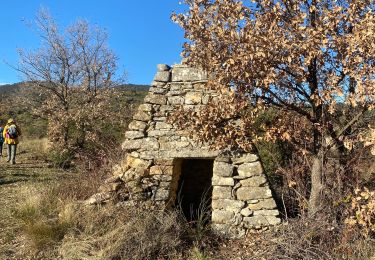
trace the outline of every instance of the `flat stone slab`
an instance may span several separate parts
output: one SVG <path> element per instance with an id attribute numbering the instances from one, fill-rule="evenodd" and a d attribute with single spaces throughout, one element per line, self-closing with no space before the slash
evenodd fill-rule
<path id="1" fill-rule="evenodd" d="M 267 183 L 267 180 L 264 175 L 258 175 L 246 179 L 240 180 L 241 185 L 247 187 L 258 187 L 262 185 Z"/>
<path id="2" fill-rule="evenodd" d="M 232 189 L 231 187 L 219 186 L 214 186 L 213 188 L 212 197 L 213 201 L 215 199 L 231 199 L 232 197 Z"/>
<path id="3" fill-rule="evenodd" d="M 281 219 L 274 216 L 267 216 L 257 215 L 259 216 L 244 217 L 243 220 L 244 224 L 247 228 L 251 228 L 258 227 L 276 225 L 281 223 Z"/>
<path id="4" fill-rule="evenodd" d="M 245 155 L 237 157 L 232 158 L 233 165 L 234 164 L 238 164 L 254 162 L 260 159 L 259 158 L 256 154 L 245 154 Z"/>
<path id="5" fill-rule="evenodd" d="M 143 149 L 146 150 L 158 150 L 160 146 L 158 141 L 155 140 L 157 139 L 151 138 L 144 138 L 140 139 L 126 140 L 122 143 L 122 149 L 126 151 L 133 150 Z"/>
<path id="6" fill-rule="evenodd" d="M 145 97 L 144 101 L 148 103 L 153 104 L 165 105 L 167 101 L 167 99 L 165 95 L 161 94 L 158 94 L 150 93 Z"/>
<path id="7" fill-rule="evenodd" d="M 227 177 L 231 177 L 233 174 L 233 165 L 230 164 L 226 162 L 219 161 L 215 161 L 213 167 L 213 172 L 214 176 Z"/>
<path id="8" fill-rule="evenodd" d="M 132 130 L 140 131 L 144 131 L 147 126 L 147 123 L 146 123 L 142 121 L 133 120 L 128 126 L 129 129 Z"/>
<path id="9" fill-rule="evenodd" d="M 138 110 L 138 111 L 133 117 L 134 121 L 135 120 L 146 122 L 150 121 L 152 118 L 152 116 L 150 112 L 142 111 L 143 110 Z"/>
<path id="10" fill-rule="evenodd" d="M 207 80 L 207 74 L 204 72 L 198 69 L 185 66 L 174 66 L 172 72 L 172 82 L 189 81 L 196 81 Z"/>
<path id="11" fill-rule="evenodd" d="M 168 71 L 158 71 L 155 76 L 153 80 L 155 81 L 164 82 L 169 82 L 171 77 L 171 73 Z"/>
<path id="12" fill-rule="evenodd" d="M 237 190 L 237 199 L 245 201 L 255 199 L 261 199 L 273 197 L 272 196 L 271 190 L 267 187 L 242 187 Z"/>
<path id="13" fill-rule="evenodd" d="M 261 163 L 258 161 L 250 163 L 246 163 L 239 165 L 238 170 L 238 175 L 241 177 L 250 177 L 263 174 L 263 169 Z"/>
<path id="14" fill-rule="evenodd" d="M 224 177 L 214 176 L 212 179 L 212 185 L 217 186 L 234 186 L 234 179 L 229 177 Z"/>
<path id="15" fill-rule="evenodd" d="M 126 131 L 125 133 L 125 137 L 129 139 L 137 139 L 142 138 L 144 137 L 144 133 L 140 131 Z"/>
<path id="16" fill-rule="evenodd" d="M 157 189 L 154 199 L 157 201 L 164 201 L 168 199 L 169 197 L 169 192 L 168 190 L 160 189 L 158 191 Z"/>
<path id="17" fill-rule="evenodd" d="M 224 224 L 230 222 L 230 220 L 234 217 L 234 213 L 229 211 L 219 210 L 216 210 L 212 211 L 212 222 L 215 223 L 220 224 Z"/>
<path id="18" fill-rule="evenodd" d="M 214 210 L 217 209 L 223 209 L 228 210 L 234 212 L 238 212 L 245 206 L 245 202 L 232 199 L 214 199 L 216 200 L 212 200 L 212 207 Z"/>
<path id="19" fill-rule="evenodd" d="M 185 96 L 185 104 L 191 105 L 195 105 L 203 103 L 202 102 L 202 93 L 200 92 L 187 92 Z"/>
<path id="20" fill-rule="evenodd" d="M 158 156 L 161 157 L 165 157 L 184 158 L 197 158 L 214 159 L 219 153 L 219 151 L 206 150 L 202 150 L 196 149 L 197 150 L 181 149 L 183 150 L 167 151 L 159 151 Z"/>
<path id="21" fill-rule="evenodd" d="M 250 201 L 247 202 L 249 203 L 248 208 L 249 208 L 253 210 L 268 209 L 275 209 L 277 206 L 273 198 L 268 198 L 270 199 L 259 200 L 255 203 L 250 203 Z"/>

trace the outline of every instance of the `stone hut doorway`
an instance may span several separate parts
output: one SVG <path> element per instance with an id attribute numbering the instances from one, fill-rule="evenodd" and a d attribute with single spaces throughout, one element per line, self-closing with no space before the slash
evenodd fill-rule
<path id="1" fill-rule="evenodd" d="M 208 220 L 211 218 L 212 188 L 213 167 L 214 159 L 179 159 L 175 166 L 178 167 L 177 172 L 180 172 L 179 176 L 175 176 L 178 180 L 178 184 L 176 204 L 180 207 L 185 217 L 189 221 L 197 221 L 203 217 Z"/>

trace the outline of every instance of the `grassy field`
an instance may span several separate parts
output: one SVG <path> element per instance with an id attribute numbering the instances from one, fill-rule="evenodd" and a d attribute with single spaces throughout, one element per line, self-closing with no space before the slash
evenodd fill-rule
<path id="1" fill-rule="evenodd" d="M 0 259 L 27 259 L 24 257 L 34 255 L 30 252 L 34 249 L 30 245 L 21 231 L 22 222 L 18 219 L 14 217 L 14 213 L 17 208 L 31 198 L 42 189 L 55 183 L 62 179 L 71 177 L 75 173 L 63 171 L 61 169 L 53 168 L 44 160 L 46 145 L 46 139 L 39 140 L 22 140 L 18 147 L 17 164 L 13 165 L 6 162 L 6 148 L 4 148 L 3 155 L 0 159 L 0 203 L 1 207 L 0 214 Z"/>

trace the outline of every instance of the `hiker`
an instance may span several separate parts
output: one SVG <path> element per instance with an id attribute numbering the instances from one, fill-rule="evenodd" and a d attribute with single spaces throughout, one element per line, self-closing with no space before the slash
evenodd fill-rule
<path id="1" fill-rule="evenodd" d="M 17 144 L 19 143 L 18 138 L 21 134 L 21 130 L 20 129 L 12 118 L 10 118 L 4 128 L 3 133 L 3 138 L 5 138 L 5 142 L 7 145 L 7 149 L 8 157 L 7 162 L 11 162 L 11 164 L 15 164 L 16 162 L 15 160 L 16 156 Z"/>
<path id="2" fill-rule="evenodd" d="M 3 146 L 4 140 L 3 134 L 2 134 L 4 129 L 2 128 L 4 127 L 0 126 L 0 157 L 2 157 Z"/>

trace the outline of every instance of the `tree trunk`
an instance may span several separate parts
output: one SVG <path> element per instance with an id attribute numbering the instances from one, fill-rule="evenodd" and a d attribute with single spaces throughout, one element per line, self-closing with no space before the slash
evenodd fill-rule
<path id="1" fill-rule="evenodd" d="M 64 131 L 63 135 L 64 141 L 64 145 L 67 145 L 68 144 L 69 134 L 69 128 L 68 126 L 64 126 L 63 129 L 63 133 Z"/>
<path id="2" fill-rule="evenodd" d="M 322 203 L 322 192 L 324 187 L 323 180 L 323 162 L 322 151 L 321 151 L 316 155 L 314 155 L 312 164 L 311 175 L 311 191 L 309 201 L 308 209 L 308 213 L 310 217 L 314 217 L 319 210 L 321 209 Z"/>

